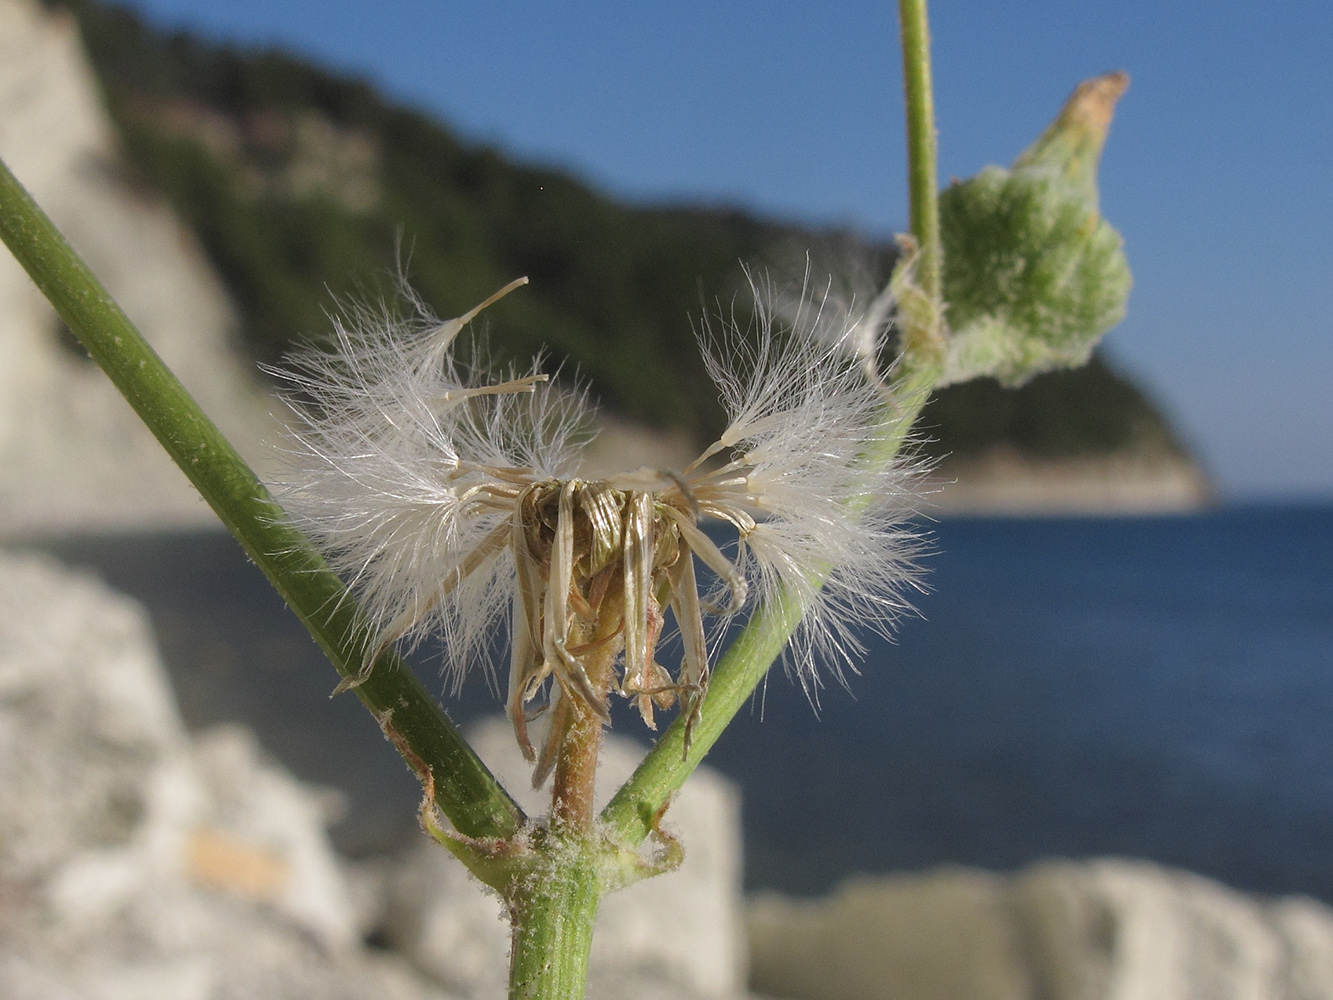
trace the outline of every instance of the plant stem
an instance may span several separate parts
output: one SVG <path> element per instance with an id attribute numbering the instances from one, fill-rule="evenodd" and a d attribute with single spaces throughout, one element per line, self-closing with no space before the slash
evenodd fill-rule
<path id="1" fill-rule="evenodd" d="M 917 282 L 932 301 L 939 304 L 942 293 L 942 270 L 937 165 L 937 137 L 934 115 L 929 32 L 925 0 L 899 0 L 899 11 L 907 124 L 908 170 L 911 230 L 921 250 L 917 266 Z"/>
<path id="2" fill-rule="evenodd" d="M 528 878 L 512 892 L 509 901 L 512 926 L 509 1000 L 583 1000 L 586 989 L 589 952 L 601 891 L 591 842 L 584 836 L 574 836 L 553 847 L 550 870 Z"/>
<path id="3" fill-rule="evenodd" d="M 554 770 L 551 818 L 552 830 L 583 836 L 591 836 L 594 814 L 595 780 L 603 733 L 603 721 L 593 711 L 572 698 L 562 698 L 557 710 L 560 714 L 552 724 L 563 727 Z M 623 605 L 612 596 L 603 602 L 596 625 L 587 634 L 589 650 L 579 659 L 594 689 L 605 697 L 614 682 L 614 663 L 619 647 L 610 641 L 619 628 Z"/>
<path id="4" fill-rule="evenodd" d="M 288 523 L 259 480 L 203 412 L 15 178 L 0 161 L 0 237 L 105 372 L 308 629 L 343 678 L 357 674 L 367 650 L 354 605 L 346 589 L 304 537 Z M 524 822 L 523 814 L 402 661 L 390 652 L 380 657 L 369 679 L 354 690 L 420 777 L 429 769 L 438 806 L 461 833 L 474 837 L 510 837 Z"/>
<path id="5" fill-rule="evenodd" d="M 803 610 L 798 601 L 787 596 L 755 614 L 712 671 L 699 718 L 691 731 L 688 753 L 685 749 L 685 718 L 679 715 L 661 736 L 628 781 L 617 792 L 600 815 L 612 834 L 627 844 L 638 844 L 650 833 L 665 801 L 683 785 L 769 670 L 801 618 Z"/>
<path id="6" fill-rule="evenodd" d="M 935 130 L 929 52 L 929 35 L 925 0 L 899 0 L 906 103 L 911 223 L 921 253 L 916 266 L 916 282 L 932 304 L 930 329 L 909 333 L 909 341 L 923 340 L 931 349 L 905 352 L 884 415 L 885 436 L 864 461 L 888 463 L 894 460 L 942 372 L 943 356 L 939 350 L 942 280 Z M 802 618 L 805 608 L 789 593 L 754 615 L 720 660 L 711 676 L 700 719 L 693 728 L 687 751 L 684 718 L 677 718 L 601 813 L 609 832 L 627 844 L 638 844 L 648 835 L 668 798 L 681 787 L 766 675 Z"/>
<path id="7" fill-rule="evenodd" d="M 638 844 L 649 834 L 664 804 L 684 783 L 767 674 L 806 611 L 795 596 L 786 593 L 753 616 L 713 669 L 699 719 L 693 727 L 686 751 L 685 719 L 678 716 L 653 746 L 640 765 L 603 810 L 601 818 L 611 834 L 626 844 Z M 888 431 L 874 451 L 863 456 L 864 462 L 887 463 L 895 459 L 941 370 L 927 366 L 900 374 L 895 400 L 884 416 Z"/>

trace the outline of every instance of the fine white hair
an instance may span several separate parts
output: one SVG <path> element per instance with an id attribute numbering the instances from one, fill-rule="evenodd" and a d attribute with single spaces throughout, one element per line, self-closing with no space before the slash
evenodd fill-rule
<path id="1" fill-rule="evenodd" d="M 287 448 L 288 472 L 274 490 L 285 509 L 357 595 L 374 650 L 437 635 L 444 645 L 446 673 L 455 685 L 484 654 L 496 627 L 543 617 L 531 609 L 524 615 L 513 546 L 521 543 L 524 498 L 573 480 L 579 435 L 590 414 L 586 397 L 550 382 L 537 360 L 528 370 L 496 373 L 475 357 L 465 365 L 455 354 L 456 339 L 475 314 L 520 280 L 462 317 L 442 322 L 408 289 L 405 313 L 386 307 L 353 307 L 335 320 L 331 344 L 299 352 L 279 374 L 296 417 Z M 670 600 L 677 617 L 715 612 L 714 637 L 738 614 L 795 598 L 806 611 L 784 655 L 788 667 L 814 701 L 820 685 L 819 663 L 839 677 L 861 657 L 865 630 L 886 634 L 910 608 L 904 593 L 919 586 L 921 539 L 911 524 L 917 465 L 877 457 L 899 434 L 889 388 L 866 358 L 877 352 L 887 301 L 876 297 L 860 312 L 809 291 L 808 276 L 798 297 L 780 297 L 767 282 L 752 281 L 753 322 L 715 315 L 700 326 L 699 344 L 728 416 L 726 429 L 693 464 L 680 472 L 612 477 L 597 488 L 642 498 L 634 524 L 677 537 L 689 567 L 670 571 L 671 586 L 694 588 L 696 557 L 718 577 L 710 594 Z M 728 522 L 737 533 L 724 554 L 695 524 L 710 518 Z M 625 624 L 646 678 L 652 663 L 642 622 Z M 545 584 L 524 551 L 526 599 Z M 689 669 L 696 690 L 706 682 L 706 662 Z M 538 665 L 552 638 L 532 637 Z M 522 693 L 547 674 L 531 668 Z M 643 573 L 659 572 L 646 551 Z M 693 637 L 695 622 L 677 622 Z"/>

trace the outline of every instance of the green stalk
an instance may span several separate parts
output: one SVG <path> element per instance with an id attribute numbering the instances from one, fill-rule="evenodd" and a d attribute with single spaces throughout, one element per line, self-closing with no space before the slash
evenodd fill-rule
<path id="1" fill-rule="evenodd" d="M 629 780 L 620 788 L 602 812 L 601 819 L 613 837 L 626 844 L 638 844 L 648 836 L 669 797 L 680 789 L 763 679 L 802 617 L 803 609 L 796 599 L 788 597 L 755 614 L 725 653 L 711 674 L 699 719 L 692 729 L 687 751 L 685 717 L 679 715 L 656 742 Z"/>
<path id="2" fill-rule="evenodd" d="M 907 126 L 909 195 L 911 231 L 921 249 L 917 267 L 917 282 L 932 302 L 939 304 L 942 294 L 942 270 L 937 165 L 937 138 L 934 115 L 928 20 L 925 0 L 899 0 L 899 10 Z"/>
<path id="3" fill-rule="evenodd" d="M 589 954 L 601 892 L 594 847 L 586 839 L 575 837 L 559 845 L 544 845 L 551 850 L 549 871 L 529 876 L 513 889 L 508 899 L 512 924 L 509 991 L 509 1000 L 583 1000 L 586 990 Z"/>
<path id="4" fill-rule="evenodd" d="M 900 303 L 907 345 L 883 419 L 888 432 L 865 461 L 885 463 L 895 460 L 915 420 L 943 371 L 940 328 L 942 280 L 935 131 L 929 53 L 929 37 L 925 0 L 900 0 L 912 230 L 921 251 L 916 266 L 917 287 L 926 300 L 924 310 L 906 308 L 909 303 Z M 647 837 L 669 797 L 678 791 L 765 677 L 802 618 L 805 610 L 795 596 L 787 595 L 751 619 L 713 670 L 699 720 L 686 743 L 685 720 L 680 717 L 663 733 L 633 775 L 604 808 L 601 818 L 612 834 L 626 844 L 637 844 Z"/>
<path id="5" fill-rule="evenodd" d="M 355 675 L 367 650 L 350 596 L 302 535 L 284 523 L 281 510 L 7 170 L 0 163 L 0 236 L 102 367 L 306 625 L 344 678 Z M 507 875 L 506 846 L 518 848 L 525 817 L 401 662 L 391 652 L 383 654 L 370 678 L 355 690 L 465 840 L 451 840 L 455 854 L 471 857 L 482 878 L 491 867 L 509 908 L 513 930 L 509 997 L 527 1000 L 576 1000 L 584 995 L 593 928 L 603 888 L 599 870 L 611 857 L 588 829 L 550 830 Z M 623 844 L 638 844 L 652 832 L 670 795 L 680 788 L 765 676 L 805 613 L 799 599 L 788 593 L 754 616 L 717 665 L 687 747 L 685 719 L 679 716 L 601 814 L 605 832 Z M 940 304 L 940 251 L 934 131 L 925 0 L 900 0 L 907 109 L 912 229 L 921 251 L 916 270 L 917 287 L 931 305 Z M 939 375 L 936 353 L 911 351 L 902 363 L 884 419 L 891 431 L 865 461 L 892 462 Z M 935 320 L 925 335 L 938 334 Z"/>
<path id="6" fill-rule="evenodd" d="M 803 617 L 805 609 L 794 595 L 786 594 L 755 614 L 728 648 L 712 671 L 700 715 L 686 742 L 685 718 L 679 715 L 657 741 L 636 770 L 605 807 L 600 817 L 611 836 L 625 844 L 636 845 L 648 837 L 670 796 L 680 789 L 765 677 Z M 886 463 L 895 459 L 941 370 L 935 367 L 915 372 L 905 372 L 898 381 L 899 399 L 884 416 L 891 429 L 874 453 L 864 456 L 865 462 Z"/>
<path id="7" fill-rule="evenodd" d="M 365 632 L 357 627 L 356 607 L 343 584 L 301 534 L 285 522 L 283 512 L 239 455 L 193 400 L 9 170 L 0 161 L 0 236 L 45 296 L 308 629 L 344 679 L 357 673 L 367 652 Z M 433 787 L 435 802 L 460 832 L 476 838 L 512 836 L 524 822 L 523 814 L 402 661 L 390 652 L 380 657 L 370 678 L 354 690 L 427 787 Z"/>

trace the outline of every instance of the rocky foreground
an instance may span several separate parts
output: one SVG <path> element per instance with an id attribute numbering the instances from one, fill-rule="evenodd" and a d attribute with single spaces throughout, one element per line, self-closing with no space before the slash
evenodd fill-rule
<path id="1" fill-rule="evenodd" d="M 0 552 L 0 996 L 17 1000 L 276 1000 L 280 998 L 479 998 L 503 996 L 507 941 L 498 906 L 447 853 L 425 839 L 405 856 L 350 863 L 332 851 L 324 827 L 335 804 L 329 794 L 302 785 L 269 760 L 248 731 L 234 726 L 190 734 L 182 724 L 143 609 L 87 575 L 70 571 L 44 556 Z M 963 869 L 853 880 L 821 901 L 741 897 L 739 793 L 705 768 L 684 788 L 667 817 L 688 849 L 684 868 L 607 899 L 593 947 L 590 997 L 739 999 L 751 995 L 828 1000 L 867 998 L 1006 1000 L 1290 1000 L 1333 997 L 1333 911 L 1307 898 L 1252 898 L 1197 876 L 1132 861 L 1050 862 L 1007 876 Z M 524 788 L 523 767 L 503 722 L 471 733 L 482 754 L 511 789 Z M 613 740 L 604 768 L 607 789 L 634 766 L 633 751 Z"/>
<path id="2" fill-rule="evenodd" d="M 336 804 L 326 792 L 303 786 L 267 758 L 248 730 L 229 726 L 191 735 L 182 724 L 143 609 L 86 575 L 67 571 L 45 556 L 0 554 L 0 996 L 10 1000 L 112 1000 L 496 997 L 504 995 L 508 941 L 498 900 L 485 893 L 443 849 L 425 839 L 406 856 L 352 864 L 334 853 L 324 829 Z M 680 794 L 672 812 L 672 825 L 696 848 L 674 877 L 642 883 L 606 902 L 594 951 L 591 997 L 738 997 L 746 994 L 737 792 L 717 775 L 702 773 Z M 472 733 L 476 744 L 511 788 L 523 788 L 522 765 L 505 724 Z M 613 743 L 604 784 L 626 777 L 636 762 L 623 745 Z"/>

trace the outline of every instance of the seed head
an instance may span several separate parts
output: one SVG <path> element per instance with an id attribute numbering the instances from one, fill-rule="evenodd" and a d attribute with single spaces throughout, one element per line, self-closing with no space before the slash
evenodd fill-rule
<path id="1" fill-rule="evenodd" d="M 526 729 L 532 703 L 566 700 L 605 719 L 611 692 L 630 699 L 650 727 L 656 710 L 678 702 L 692 725 L 708 683 L 710 646 L 738 614 L 794 597 L 807 610 L 785 654 L 787 665 L 813 699 L 820 685 L 819 662 L 838 675 L 860 657 L 862 628 L 886 632 L 908 608 L 902 591 L 917 585 L 920 542 L 906 521 L 913 508 L 913 466 L 868 460 L 878 443 L 894 433 L 883 383 L 866 364 L 867 319 L 846 306 L 825 314 L 813 299 L 775 319 L 772 291 L 752 283 L 757 317 L 748 329 L 723 318 L 704 322 L 699 343 L 730 420 L 722 434 L 683 471 L 643 469 L 598 480 L 576 478 L 574 437 L 589 415 L 586 398 L 555 387 L 539 369 L 497 375 L 478 362 L 466 366 L 451 350 L 459 333 L 480 310 L 527 280 L 519 279 L 465 315 L 442 323 L 409 291 L 407 319 L 387 309 L 356 308 L 335 321 L 332 347 L 297 354 L 280 374 L 296 417 L 289 453 L 290 474 L 275 489 L 286 510 L 358 596 L 372 641 L 363 676 L 386 647 L 438 635 L 455 685 L 482 656 L 497 623 L 508 623 L 511 643 L 507 709 L 526 755 L 537 757 Z M 680 635 L 682 656 L 674 674 L 654 659 L 669 609 Z M 720 544 L 701 527 L 712 521 L 734 537 Z M 876 327 L 884 304 L 874 301 Z"/>

